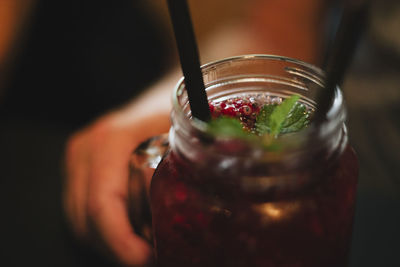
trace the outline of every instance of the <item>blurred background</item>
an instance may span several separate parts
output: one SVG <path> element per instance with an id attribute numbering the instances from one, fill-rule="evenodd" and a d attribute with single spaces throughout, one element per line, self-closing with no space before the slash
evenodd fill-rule
<path id="1" fill-rule="evenodd" d="M 113 266 L 97 253 L 77 245 L 67 230 L 61 208 L 62 162 L 65 142 L 70 134 L 108 111 L 123 105 L 163 75 L 177 60 L 171 27 L 168 18 L 165 1 L 147 0 L 96 0 L 0 0 L 0 196 L 2 252 L 0 265 L 13 266 Z M 373 1 L 368 30 L 363 38 L 351 69 L 343 86 L 348 106 L 348 124 L 351 141 L 359 156 L 360 175 L 350 267 L 400 266 L 399 249 L 400 229 L 400 75 L 400 2 L 396 0 Z M 248 15 L 247 1 L 231 0 L 190 0 L 190 5 L 198 42 L 203 44 L 213 32 L 222 26 L 239 22 Z M 221 42 L 213 44 L 225 49 L 234 44 Z"/>

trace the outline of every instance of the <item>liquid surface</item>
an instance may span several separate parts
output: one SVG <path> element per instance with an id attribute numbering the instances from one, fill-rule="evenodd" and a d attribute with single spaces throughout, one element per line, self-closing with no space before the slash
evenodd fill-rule
<path id="1" fill-rule="evenodd" d="M 273 97 L 267 94 L 246 94 L 246 95 L 234 97 L 222 100 L 215 100 L 210 102 L 209 105 L 212 117 L 214 119 L 224 116 L 235 118 L 241 122 L 245 130 L 249 132 L 256 133 L 256 126 L 257 118 L 260 113 L 264 108 L 268 106 L 273 108 L 281 104 L 284 100 L 280 97 L 275 96 Z M 304 112 L 303 116 L 304 115 L 308 115 L 312 113 L 312 109 L 299 102 L 298 101 L 294 107 L 299 111 Z M 293 118 L 293 112 L 288 115 Z M 296 121 L 288 121 L 289 123 L 293 123 Z"/>

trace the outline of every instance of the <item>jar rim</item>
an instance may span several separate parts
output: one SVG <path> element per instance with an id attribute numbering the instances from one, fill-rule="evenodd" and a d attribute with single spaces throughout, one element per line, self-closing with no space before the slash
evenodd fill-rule
<path id="1" fill-rule="evenodd" d="M 328 120 L 317 127 L 311 122 L 307 128 L 301 131 L 301 135 L 296 133 L 296 138 L 301 138 L 305 140 L 311 137 L 325 138 L 333 133 L 333 131 L 338 129 L 338 127 L 342 128 L 341 124 L 343 124 L 346 113 L 345 110 L 343 96 L 339 87 L 336 87 L 334 100 L 326 115 Z M 293 64 L 305 70 L 305 73 L 312 72 L 316 75 L 312 77 L 314 83 L 317 83 L 322 89 L 324 86 L 325 72 L 319 68 L 311 64 L 295 59 L 283 56 L 262 54 L 249 54 L 225 58 L 208 63 L 201 66 L 203 74 L 207 71 L 213 68 L 217 68 L 219 65 L 234 61 L 236 62 L 254 60 L 275 61 L 288 62 L 289 64 Z M 189 118 L 188 114 L 185 114 L 184 109 L 180 103 L 179 98 L 185 88 L 184 77 L 182 77 L 174 88 L 172 99 L 173 109 L 172 114 L 185 122 L 181 129 L 185 130 L 185 126 L 190 132 L 190 129 L 204 133 L 207 128 L 207 123 L 194 118 L 188 119 Z M 337 125 L 329 125 L 330 121 L 337 119 Z M 285 137 L 281 136 L 283 140 Z"/>
<path id="2" fill-rule="evenodd" d="M 249 60 L 249 59 L 256 60 L 269 60 L 284 61 L 305 67 L 315 72 L 323 78 L 326 76 L 324 71 L 317 67 L 309 63 L 296 59 L 288 57 L 276 55 L 268 54 L 248 54 L 246 55 L 242 55 L 229 57 L 217 60 L 212 61 L 205 64 L 201 65 L 201 69 L 204 73 L 204 71 L 211 67 L 215 67 L 222 64 L 232 61 Z M 175 86 L 172 95 L 172 102 L 174 110 L 181 110 L 178 99 L 178 92 L 183 89 L 184 85 L 184 77 L 181 77 L 178 82 Z"/>

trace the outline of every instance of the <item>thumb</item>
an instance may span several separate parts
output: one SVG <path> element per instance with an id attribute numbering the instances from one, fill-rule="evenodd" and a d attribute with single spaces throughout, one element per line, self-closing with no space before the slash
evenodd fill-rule
<path id="1" fill-rule="evenodd" d="M 125 266 L 143 266 L 151 260 L 152 254 L 152 248 L 145 240 L 135 234 L 130 223 L 127 212 L 125 201 L 117 196 L 115 196 L 114 200 L 110 199 L 107 200 L 108 203 L 96 202 L 99 204 L 88 209 L 89 213 L 91 230 L 93 231 L 97 238 L 100 238 L 101 244 L 116 260 Z"/>

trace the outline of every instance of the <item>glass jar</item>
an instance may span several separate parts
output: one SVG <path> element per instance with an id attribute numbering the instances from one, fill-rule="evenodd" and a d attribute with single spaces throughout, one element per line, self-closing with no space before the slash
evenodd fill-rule
<path id="1" fill-rule="evenodd" d="M 183 80 L 181 80 L 173 93 L 172 126 L 169 133 L 169 147 L 153 176 L 150 193 L 157 266 L 167 267 L 192 266 L 308 266 L 346 266 L 351 237 L 358 169 L 355 153 L 349 145 L 344 121 L 346 117 L 343 96 L 340 89 L 336 87 L 335 98 L 324 123 L 317 127 L 312 124 L 304 130 L 297 133 L 284 135 L 278 139 L 281 149 L 272 151 L 243 141 L 226 138 L 211 138 L 205 132 L 205 124 L 192 119 Z M 208 97 L 209 101 L 244 97 L 262 99 L 265 103 L 278 102 L 296 93 L 302 97 L 298 100 L 312 110 L 316 108 L 316 94 L 324 88 L 324 73 L 312 65 L 284 57 L 261 55 L 248 55 L 221 60 L 202 67 Z"/>

